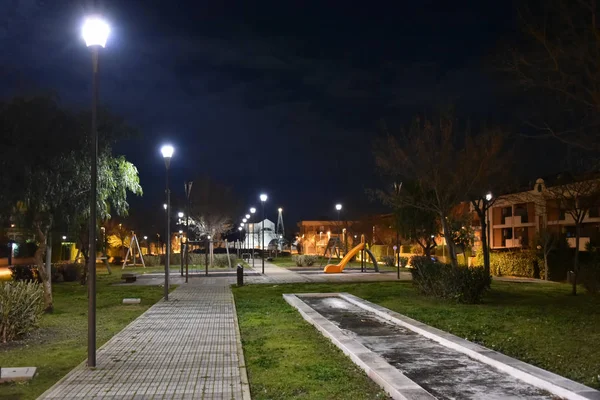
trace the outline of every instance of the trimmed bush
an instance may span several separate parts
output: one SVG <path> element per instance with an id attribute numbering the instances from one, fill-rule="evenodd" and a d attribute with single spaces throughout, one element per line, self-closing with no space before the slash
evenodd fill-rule
<path id="1" fill-rule="evenodd" d="M 19 281 L 20 282 L 12 282 L 0 283 L 0 339 L 5 343 L 21 336 L 31 331 L 36 328 L 43 313 L 44 302 L 43 301 L 43 291 L 39 283 Z"/>
<path id="2" fill-rule="evenodd" d="M 465 303 L 470 304 L 479 303 L 485 293 L 490 287 L 491 279 L 482 268 L 455 267 L 451 265 L 432 261 L 429 257 L 416 256 L 411 258 L 413 285 L 424 295 L 448 299 L 461 303 Z"/>
<path id="3" fill-rule="evenodd" d="M 297 266 L 311 266 L 316 262 L 318 261 L 318 256 L 314 255 L 294 255 L 292 258 L 296 265 Z"/>
<path id="4" fill-rule="evenodd" d="M 56 269 L 62 274 L 64 282 L 74 282 L 79 280 L 83 272 L 84 265 L 80 264 L 71 263 L 67 264 L 59 265 Z"/>
<path id="5" fill-rule="evenodd" d="M 156 255 L 144 255 L 143 257 L 145 266 L 150 267 L 158 266 L 161 265 L 160 260 L 160 256 Z"/>
<path id="6" fill-rule="evenodd" d="M 214 257 L 213 264 L 215 267 L 228 268 L 229 266 L 229 260 L 231 260 L 231 265 L 233 268 L 236 264 L 237 257 L 231 253 L 228 258 L 227 254 L 215 254 Z"/>
<path id="7" fill-rule="evenodd" d="M 510 276 L 527 277 L 532 278 L 536 277 L 544 279 L 544 265 L 543 258 L 540 258 L 534 251 L 522 250 L 524 251 L 494 252 L 490 252 L 490 272 L 492 275 L 501 276 L 505 275 Z M 478 252 L 473 265 L 479 266 L 483 266 L 483 252 Z"/>
<path id="8" fill-rule="evenodd" d="M 406 267 L 408 263 L 409 258 L 407 257 L 402 257 L 401 255 L 400 259 L 400 263 L 401 267 Z"/>
<path id="9" fill-rule="evenodd" d="M 382 257 L 382 261 L 386 266 L 390 267 L 393 267 L 395 264 L 395 257 L 393 256 L 384 256 Z"/>
<path id="10" fill-rule="evenodd" d="M 37 266 L 33 265 L 18 265 L 9 267 L 12 277 L 13 281 L 28 281 L 41 282 L 41 278 L 40 278 L 38 273 Z"/>

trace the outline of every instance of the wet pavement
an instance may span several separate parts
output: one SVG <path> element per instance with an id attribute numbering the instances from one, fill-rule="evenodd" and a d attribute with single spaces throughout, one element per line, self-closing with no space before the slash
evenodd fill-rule
<path id="1" fill-rule="evenodd" d="M 442 399 L 551 399 L 557 398 L 552 395 L 496 369 L 405 328 L 390 323 L 370 312 L 339 297 L 301 297 L 304 302 L 340 328 L 344 333 L 387 361 L 405 375 L 437 398 Z"/>

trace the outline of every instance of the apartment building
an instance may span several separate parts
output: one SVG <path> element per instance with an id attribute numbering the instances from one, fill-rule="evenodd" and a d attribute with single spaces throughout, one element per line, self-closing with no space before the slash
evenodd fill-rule
<path id="1" fill-rule="evenodd" d="M 536 245 L 536 237 L 541 230 L 546 229 L 551 232 L 566 236 L 568 242 L 571 247 L 575 248 L 575 222 L 572 216 L 567 211 L 564 199 L 568 200 L 568 196 L 562 194 L 558 200 L 555 192 L 562 186 L 555 186 L 547 187 L 544 179 L 538 179 L 531 190 L 500 196 L 488 211 L 487 217 L 490 234 L 490 245 L 492 249 L 513 248 L 530 248 Z M 580 250 L 585 250 L 588 242 L 600 246 L 600 196 L 592 198 L 588 196 L 586 201 L 592 201 L 583 221 L 580 242 Z M 474 220 L 474 225 L 479 224 L 479 220 Z"/>

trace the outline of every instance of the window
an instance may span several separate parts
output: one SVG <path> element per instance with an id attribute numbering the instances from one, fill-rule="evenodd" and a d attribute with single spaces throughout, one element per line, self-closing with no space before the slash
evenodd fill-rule
<path id="1" fill-rule="evenodd" d="M 512 206 L 508 206 L 506 207 L 502 207 L 502 213 L 501 224 L 505 224 L 506 222 L 506 217 L 511 217 L 512 215 Z"/>

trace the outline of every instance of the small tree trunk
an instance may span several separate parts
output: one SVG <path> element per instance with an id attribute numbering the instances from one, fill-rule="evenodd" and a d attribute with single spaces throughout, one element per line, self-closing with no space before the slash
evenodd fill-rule
<path id="1" fill-rule="evenodd" d="M 578 219 L 576 222 L 576 233 L 575 248 L 574 269 L 572 279 L 572 294 L 575 295 L 577 294 L 577 282 L 579 266 L 579 248 L 581 229 L 581 223 Z"/>
<path id="2" fill-rule="evenodd" d="M 47 272 L 43 257 L 46 250 L 47 242 L 47 234 L 48 228 L 42 231 L 41 223 L 37 222 L 34 225 L 39 244 L 39 245 L 34 255 L 34 259 L 37 266 L 39 275 L 42 281 L 42 285 L 44 294 L 44 303 L 46 312 L 52 312 L 53 308 L 52 287 L 51 289 L 49 270 Z"/>
<path id="3" fill-rule="evenodd" d="M 549 280 L 548 274 L 549 275 L 548 257 L 548 253 L 546 252 L 544 252 L 544 266 L 545 276 L 545 280 Z"/>
<path id="4" fill-rule="evenodd" d="M 454 267 L 458 266 L 455 244 L 452 237 L 452 232 L 448 223 L 446 220 L 445 216 L 440 216 L 441 218 L 444 235 L 447 246 L 450 259 L 451 263 Z"/>
<path id="5" fill-rule="evenodd" d="M 480 217 L 481 223 L 481 238 L 483 255 L 484 263 L 484 270 L 487 275 L 490 275 L 490 253 L 488 244 L 487 229 L 487 224 L 485 220 L 485 215 Z"/>

